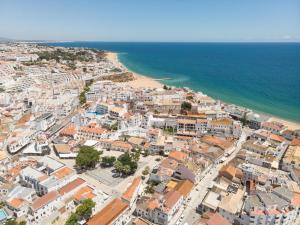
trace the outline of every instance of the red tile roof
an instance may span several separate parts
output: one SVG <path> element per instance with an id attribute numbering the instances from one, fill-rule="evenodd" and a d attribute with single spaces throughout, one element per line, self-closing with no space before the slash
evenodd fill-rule
<path id="1" fill-rule="evenodd" d="M 57 179 L 61 179 L 67 176 L 73 174 L 71 173 L 75 173 L 73 172 L 75 171 L 68 167 L 64 167 L 60 169 L 51 174 L 52 175 L 54 175 Z"/>
<path id="2" fill-rule="evenodd" d="M 122 197 L 124 199 L 128 201 L 132 201 L 131 200 L 133 196 L 133 195 L 141 183 L 141 177 L 138 177 L 134 179 L 132 183 L 123 194 Z"/>
<path id="3" fill-rule="evenodd" d="M 206 225 L 232 225 L 228 220 L 223 217 L 218 213 L 207 212 L 206 214 L 205 212 L 199 222 Z"/>
<path id="4" fill-rule="evenodd" d="M 165 196 L 165 199 L 164 206 L 170 209 L 174 207 L 175 205 L 179 200 L 182 196 L 182 194 L 180 192 L 176 191 L 172 191 L 168 192 Z"/>
<path id="5" fill-rule="evenodd" d="M 174 159 L 179 162 L 182 162 L 186 160 L 187 156 L 187 154 L 180 151 L 174 151 L 170 152 L 168 157 Z"/>
<path id="6" fill-rule="evenodd" d="M 92 189 L 92 188 L 88 186 L 85 186 L 83 187 L 75 193 L 75 195 L 73 196 L 75 200 L 80 201 L 86 199 L 92 199 L 97 196 L 93 193 L 94 189 Z"/>
<path id="7" fill-rule="evenodd" d="M 128 204 L 124 203 L 121 199 L 117 198 L 113 199 L 108 205 L 99 212 L 92 217 L 88 222 L 87 225 L 108 225 L 110 224 L 117 218 L 128 208 Z"/>
<path id="8" fill-rule="evenodd" d="M 59 189 L 58 191 L 60 195 L 64 195 L 64 194 L 68 193 L 73 190 L 77 187 L 85 183 L 86 181 L 80 178 L 78 178 L 76 179 Z"/>
<path id="9" fill-rule="evenodd" d="M 32 207 L 33 211 L 35 211 L 44 206 L 48 204 L 53 201 L 59 197 L 59 193 L 57 191 L 53 191 L 51 192 L 50 192 L 41 197 L 37 198 L 32 204 L 31 209 Z"/>
<path id="10" fill-rule="evenodd" d="M 7 203 L 14 208 L 17 209 L 24 205 L 26 202 L 27 204 L 27 201 L 21 198 L 14 198 L 9 201 Z"/>
<path id="11" fill-rule="evenodd" d="M 193 182 L 192 182 L 189 180 L 183 180 L 185 181 L 181 181 L 176 185 L 175 190 L 179 192 L 185 197 L 189 196 L 188 195 L 191 191 L 194 185 Z"/>

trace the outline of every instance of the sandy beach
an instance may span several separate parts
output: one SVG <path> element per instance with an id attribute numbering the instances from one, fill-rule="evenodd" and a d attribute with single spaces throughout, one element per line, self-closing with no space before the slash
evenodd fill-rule
<path id="1" fill-rule="evenodd" d="M 129 85 L 135 88 L 149 87 L 150 88 L 161 88 L 164 86 L 157 80 L 155 80 L 149 77 L 139 74 L 133 72 L 135 79 L 136 80 L 128 82 Z M 276 117 L 272 117 L 268 120 L 271 121 L 275 121 L 280 122 L 284 124 L 291 130 L 300 130 L 300 123 L 295 122 L 286 120 L 281 118 Z M 122 65 L 118 59 L 117 53 L 112 52 L 108 52 L 107 54 L 107 58 L 113 62 L 111 63 L 113 63 L 118 66 L 124 67 L 126 68 L 123 64 Z"/>
<path id="2" fill-rule="evenodd" d="M 160 82 L 153 79 L 149 77 L 129 71 L 132 72 L 135 78 L 135 80 L 128 82 L 129 85 L 135 88 L 141 88 L 145 87 L 152 88 L 161 88 L 164 86 Z M 119 66 L 127 68 L 124 65 L 119 62 L 117 54 L 112 52 L 108 52 L 107 54 L 107 58 L 113 63 L 118 66 Z"/>

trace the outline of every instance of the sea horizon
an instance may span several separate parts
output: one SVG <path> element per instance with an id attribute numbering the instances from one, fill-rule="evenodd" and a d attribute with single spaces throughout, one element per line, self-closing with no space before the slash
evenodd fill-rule
<path id="1" fill-rule="evenodd" d="M 76 41 L 74 42 L 61 42 L 45 43 L 49 45 L 67 47 L 81 47 L 101 49 L 118 53 L 118 57 L 121 63 L 125 65 L 131 71 L 156 79 L 160 79 L 166 77 L 170 77 L 170 80 L 159 81 L 164 84 L 179 87 L 188 87 L 195 91 L 200 91 L 214 98 L 219 99 L 224 102 L 234 104 L 251 109 L 257 112 L 284 119 L 300 123 L 300 98 L 297 93 L 300 88 L 300 43 L 298 42 L 100 42 Z"/>

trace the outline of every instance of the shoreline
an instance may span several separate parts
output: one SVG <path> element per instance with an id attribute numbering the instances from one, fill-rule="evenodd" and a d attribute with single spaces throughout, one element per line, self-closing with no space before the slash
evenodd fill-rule
<path id="1" fill-rule="evenodd" d="M 119 61 L 117 53 L 111 52 L 107 52 L 106 55 L 107 59 L 109 59 L 115 66 L 126 68 L 129 72 L 133 73 L 133 75 L 135 78 L 135 80 L 127 82 L 128 84 L 134 88 L 140 88 L 144 87 L 153 88 L 163 88 L 163 84 L 159 82 L 159 81 L 147 76 L 139 74 L 129 70 L 128 68 Z"/>
<path id="2" fill-rule="evenodd" d="M 132 72 L 136 80 L 127 82 L 128 84 L 134 88 L 140 88 L 144 87 L 153 88 L 161 88 L 165 85 L 159 82 L 164 79 L 155 79 L 142 74 L 136 73 L 128 69 L 125 65 L 120 62 L 118 58 L 118 54 L 114 52 L 107 52 L 106 57 L 114 64 L 120 67 L 126 68 L 129 72 Z M 268 115 L 271 117 L 267 120 L 270 121 L 275 121 L 280 122 L 287 126 L 289 130 L 300 130 L 300 123 L 298 122 L 288 120 L 272 115 Z M 264 114 L 262 113 L 257 113 L 260 114 Z"/>

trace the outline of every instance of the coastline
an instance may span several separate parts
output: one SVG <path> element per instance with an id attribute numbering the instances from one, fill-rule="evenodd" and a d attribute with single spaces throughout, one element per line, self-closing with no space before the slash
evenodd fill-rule
<path id="1" fill-rule="evenodd" d="M 134 88 L 140 88 L 144 87 L 153 88 L 162 88 L 163 86 L 164 85 L 157 80 L 155 80 L 150 77 L 149 77 L 130 71 L 133 75 L 135 79 L 135 80 L 127 82 L 128 84 Z M 123 67 L 127 69 L 129 71 L 126 66 L 121 63 L 118 59 L 118 57 L 117 53 L 111 52 L 107 52 L 106 57 L 114 64 L 119 67 Z"/>
<path id="2" fill-rule="evenodd" d="M 107 52 L 106 56 L 111 62 L 117 66 L 126 68 L 129 72 L 132 72 L 136 80 L 127 82 L 129 85 L 135 88 L 140 88 L 144 87 L 153 88 L 162 88 L 163 84 L 159 82 L 161 80 L 159 79 L 154 79 L 150 77 L 136 73 L 132 71 L 128 70 L 128 68 L 119 61 L 117 53 L 113 52 Z M 300 123 L 293 121 L 291 121 L 271 115 L 268 121 L 275 121 L 280 122 L 287 126 L 289 130 L 300 130 Z"/>

